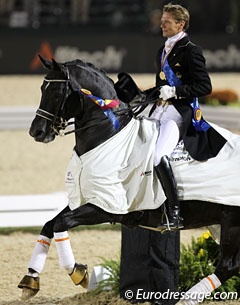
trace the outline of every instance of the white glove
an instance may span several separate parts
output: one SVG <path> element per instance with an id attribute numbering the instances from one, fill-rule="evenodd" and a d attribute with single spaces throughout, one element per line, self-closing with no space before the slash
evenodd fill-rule
<path id="1" fill-rule="evenodd" d="M 166 85 L 165 85 L 160 88 L 160 93 L 159 98 L 160 98 L 165 101 L 171 98 L 176 97 L 176 89 L 173 85 L 173 87 Z"/>

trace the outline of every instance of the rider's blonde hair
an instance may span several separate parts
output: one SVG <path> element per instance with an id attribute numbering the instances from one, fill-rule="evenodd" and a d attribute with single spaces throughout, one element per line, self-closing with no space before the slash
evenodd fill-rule
<path id="1" fill-rule="evenodd" d="M 185 31 L 189 28 L 190 15 L 187 9 L 181 6 L 181 5 L 169 3 L 163 6 L 163 13 L 166 12 L 171 14 L 176 21 L 177 22 L 185 21 L 183 22 L 185 22 L 183 29 Z"/>

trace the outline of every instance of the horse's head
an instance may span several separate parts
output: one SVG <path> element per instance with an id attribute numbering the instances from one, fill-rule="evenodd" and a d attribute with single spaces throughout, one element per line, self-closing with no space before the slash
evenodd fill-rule
<path id="1" fill-rule="evenodd" d="M 76 137 L 76 144 L 79 154 L 92 148 L 100 144 L 121 130 L 132 119 L 132 114 L 129 110 L 129 106 L 118 99 L 117 93 L 113 81 L 106 75 L 104 71 L 89 63 L 77 60 L 61 64 L 56 62 L 55 60 L 49 61 L 39 56 L 42 63 L 48 71 L 41 87 L 42 95 L 39 108 L 31 125 L 29 133 L 37 141 L 47 143 L 53 141 L 56 135 L 62 134 L 62 130 L 64 130 L 68 124 L 69 119 L 74 118 L 75 129 Z M 63 132 L 65 134 L 70 132 Z"/>
<path id="2" fill-rule="evenodd" d="M 59 130 L 63 129 L 66 122 L 69 118 L 65 116 L 64 107 L 72 92 L 68 72 L 64 65 L 59 64 L 54 60 L 51 62 L 39 56 L 43 66 L 49 70 L 45 78 L 41 87 L 41 92 L 42 94 L 39 108 L 37 109 L 36 116 L 33 121 L 31 125 L 29 133 L 37 141 L 47 143 L 53 141 L 55 137 L 55 135 L 59 133 Z"/>

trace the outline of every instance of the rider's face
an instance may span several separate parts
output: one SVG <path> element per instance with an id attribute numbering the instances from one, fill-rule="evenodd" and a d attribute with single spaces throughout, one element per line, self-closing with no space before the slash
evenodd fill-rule
<path id="1" fill-rule="evenodd" d="M 162 33 L 163 37 L 169 38 L 177 34 L 183 30 L 184 25 L 184 21 L 177 22 L 170 13 L 166 12 L 164 12 L 161 19 L 161 25 Z"/>

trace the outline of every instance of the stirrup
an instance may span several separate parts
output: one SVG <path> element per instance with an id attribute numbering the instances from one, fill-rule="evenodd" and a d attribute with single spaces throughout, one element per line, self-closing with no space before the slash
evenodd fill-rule
<path id="1" fill-rule="evenodd" d="M 75 285 L 80 285 L 84 288 L 88 288 L 89 282 L 89 277 L 87 269 L 87 265 L 86 265 L 75 263 L 74 268 L 71 274 L 69 274 L 72 280 Z"/>
<path id="2" fill-rule="evenodd" d="M 33 277 L 29 275 L 25 275 L 18 285 L 18 288 L 22 289 L 22 294 L 21 298 L 25 300 L 29 299 L 36 295 L 40 289 L 40 278 L 38 277 Z"/>
<path id="3" fill-rule="evenodd" d="M 165 220 L 162 224 L 165 228 L 165 232 L 173 230 L 179 230 L 184 228 L 183 222 L 183 218 L 181 217 L 179 208 L 176 208 L 171 211 L 172 212 L 165 210 L 164 215 L 165 213 Z M 172 214 L 170 216 L 170 218 L 168 214 Z"/>
<path id="4" fill-rule="evenodd" d="M 173 220 L 175 221 L 169 222 L 167 219 L 167 222 L 163 224 L 163 228 L 164 226 L 165 228 L 164 232 L 169 231 L 176 230 L 180 230 L 184 228 L 184 226 L 182 222 L 183 219 L 181 218 L 177 219 Z"/>

